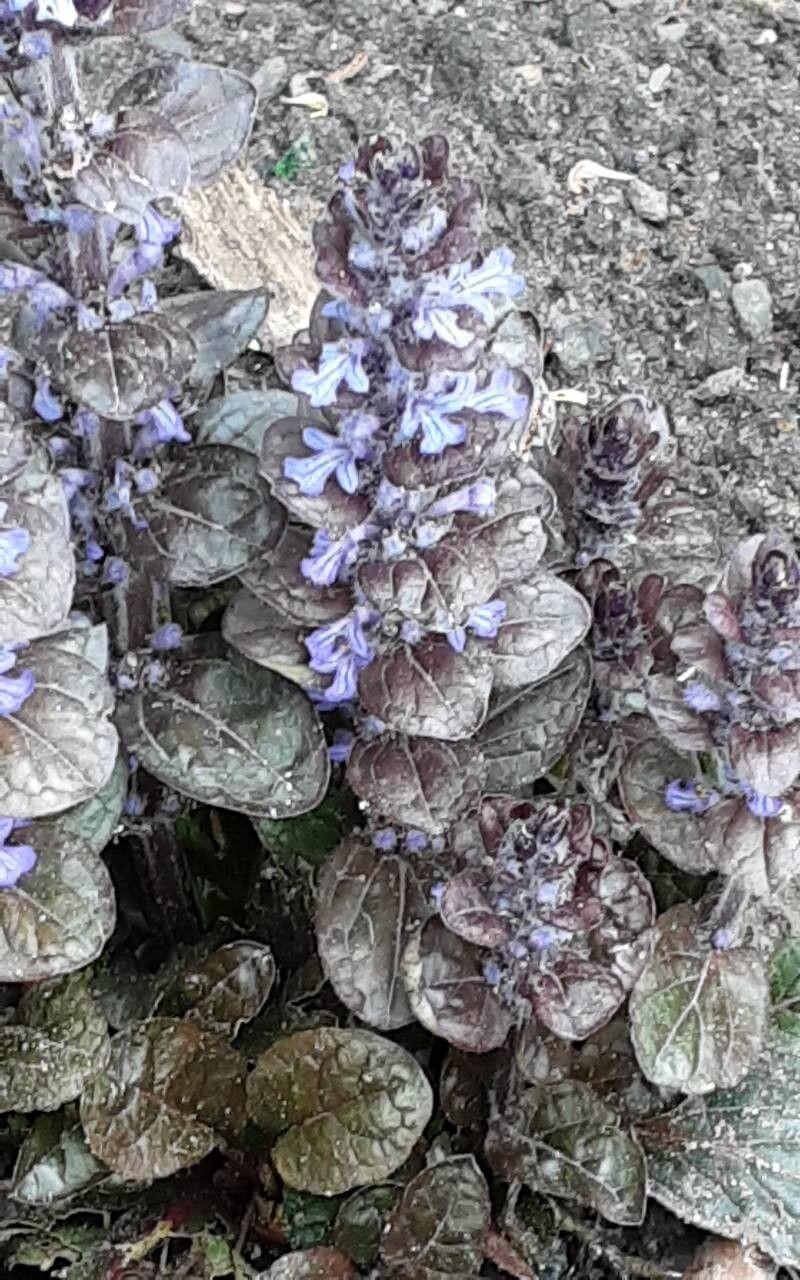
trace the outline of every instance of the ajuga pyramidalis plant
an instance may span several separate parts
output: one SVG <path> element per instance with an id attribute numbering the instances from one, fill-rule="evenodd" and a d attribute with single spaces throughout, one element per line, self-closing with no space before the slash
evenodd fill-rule
<path id="1" fill-rule="evenodd" d="M 791 1205 L 745 1217 L 736 1204 L 752 1138 L 747 1117 L 781 1111 L 783 1093 L 799 1084 L 789 1043 L 769 1027 L 769 964 L 782 1037 L 796 1033 L 798 833 L 800 568 L 791 542 L 772 532 L 724 549 L 679 460 L 664 409 L 633 393 L 555 432 L 539 331 L 520 307 L 524 286 L 509 249 L 484 244 L 477 184 L 452 175 L 446 139 L 363 141 L 314 232 L 320 292 L 306 331 L 275 357 L 285 389 L 244 389 L 224 372 L 261 331 L 267 293 L 180 289 L 170 252 L 181 236 L 181 198 L 242 157 L 256 104 L 252 84 L 235 72 L 167 56 L 88 104 L 82 71 L 98 40 L 139 36 L 185 14 L 189 0 L 8 0 L 0 5 L 0 289 L 5 327 L 0 376 L 0 982 L 16 983 L 0 1035 L 0 1110 L 49 1113 L 66 1203 L 112 1174 L 131 1185 L 169 1176 L 222 1148 L 253 1204 L 263 1189 L 249 1173 L 253 1143 L 262 1142 L 290 1235 L 292 1196 L 341 1196 L 398 1177 L 408 1182 L 365 1266 L 409 1276 L 429 1241 L 419 1204 L 459 1214 L 458 1273 L 480 1273 L 491 1215 L 485 1173 L 587 1206 L 621 1225 L 641 1222 L 648 1190 L 682 1216 L 800 1264 Z M 93 996 L 89 974 L 115 929 L 115 895 L 102 852 L 145 869 L 171 902 L 179 831 L 202 861 L 206 820 L 234 864 L 250 817 L 268 848 L 313 846 L 336 804 L 336 840 L 315 883 L 315 943 L 334 1001 L 308 969 L 285 976 L 281 1008 L 260 1016 L 277 976 L 262 901 L 247 883 L 236 920 L 179 962 L 163 945 L 135 1014 Z M 10 1194 L 35 1204 L 54 1180 L 37 1123 L 22 1142 Z M 415 1176 L 410 1161 L 433 1113 L 437 1040 L 447 1046 L 436 1101 L 452 1150 Z M 725 1145 L 706 1193 L 690 1131 Z M 143 930 L 126 901 L 114 950 Z M 770 1169 L 793 1161 L 776 1138 Z M 136 971 L 153 940 L 127 957 Z"/>

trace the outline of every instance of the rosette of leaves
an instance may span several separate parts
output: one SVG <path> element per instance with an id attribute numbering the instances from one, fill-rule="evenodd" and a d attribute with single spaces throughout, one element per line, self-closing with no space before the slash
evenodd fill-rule
<path id="1" fill-rule="evenodd" d="M 670 660 L 666 670 L 650 677 L 647 706 L 655 729 L 631 750 L 622 773 L 622 791 L 629 813 L 660 852 L 688 870 L 715 871 L 737 879 L 749 894 L 763 897 L 778 889 L 796 874 L 799 828 L 796 815 L 796 782 L 800 766 L 800 703 L 798 696 L 800 597 L 800 566 L 792 544 L 781 535 L 758 535 L 739 544 L 721 573 L 705 593 L 696 590 L 685 596 L 683 612 L 670 634 Z"/>
<path id="2" fill-rule="evenodd" d="M 247 622 L 238 601 L 237 629 L 250 643 L 258 630 L 259 660 L 299 679 L 323 708 L 352 707 L 356 740 L 349 764 L 349 783 L 375 814 L 438 834 L 474 799 L 483 766 L 476 737 L 487 720 L 506 711 L 508 697 L 543 685 L 583 639 L 590 621 L 586 603 L 574 589 L 541 565 L 555 495 L 524 456 L 536 392 L 525 372 L 505 366 L 490 339 L 523 286 L 507 250 L 479 251 L 480 199 L 475 184 L 449 176 L 447 141 L 430 136 L 416 149 L 372 141 L 340 172 L 341 186 L 315 230 L 317 270 L 323 286 L 308 333 L 280 355 L 280 368 L 301 399 L 297 414 L 274 421 L 262 438 L 261 466 L 273 492 L 294 519 L 314 532 L 289 531 L 267 571 L 248 576 Z M 280 614 L 305 630 L 306 663 L 291 658 Z M 523 733 L 541 707 L 515 712 Z"/>
<path id="3" fill-rule="evenodd" d="M 480 977 L 495 999 L 519 1021 L 534 1016 L 540 1025 L 564 1040 L 582 1040 L 604 1026 L 619 1008 L 644 967 L 655 910 L 651 887 L 634 862 L 619 856 L 594 832 L 591 806 L 558 801 L 520 802 L 506 796 L 482 803 L 479 821 L 485 854 L 448 881 L 437 894 L 442 927 L 425 925 L 406 955 L 411 1006 L 429 1028 L 457 1043 L 448 1033 L 446 1016 L 434 1013 L 443 1001 L 434 988 L 444 978 L 443 954 L 449 953 L 452 973 L 462 970 L 463 992 L 452 978 L 448 1002 L 454 1006 Z M 446 942 L 448 934 L 458 940 L 457 948 Z"/>

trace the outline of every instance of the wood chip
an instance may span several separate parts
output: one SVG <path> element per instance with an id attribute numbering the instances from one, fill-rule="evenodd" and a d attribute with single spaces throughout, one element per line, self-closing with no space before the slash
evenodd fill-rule
<path id="1" fill-rule="evenodd" d="M 295 334 L 306 327 L 319 286 L 314 274 L 314 261 L 311 245 L 311 224 L 321 209 L 308 210 L 302 226 L 273 190 L 265 186 L 251 170 L 231 169 L 214 185 L 193 191 L 180 201 L 183 229 L 178 251 L 213 288 L 245 290 L 265 286 L 270 292 L 270 306 L 259 336 L 263 349 L 270 352 L 291 341 Z"/>
<path id="2" fill-rule="evenodd" d="M 310 91 L 296 96 L 281 96 L 280 102 L 287 105 L 293 105 L 303 107 L 309 110 L 311 118 L 325 118 L 329 113 L 329 106 L 328 99 L 322 94 Z"/>
<path id="3" fill-rule="evenodd" d="M 325 76 L 325 82 L 333 84 L 339 84 L 356 77 L 366 66 L 370 56 L 365 50 L 361 50 L 347 63 Z"/>

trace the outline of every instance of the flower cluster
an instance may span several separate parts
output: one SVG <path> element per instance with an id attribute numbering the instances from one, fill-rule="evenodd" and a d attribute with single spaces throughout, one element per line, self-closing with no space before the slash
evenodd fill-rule
<path id="1" fill-rule="evenodd" d="M 559 1037 L 581 1040 L 606 1023 L 620 1006 L 641 971 L 647 954 L 646 933 L 655 915 L 651 888 L 635 864 L 614 854 L 606 841 L 594 834 L 592 809 L 587 805 L 547 801 L 533 803 L 502 799 L 483 803 L 480 823 L 486 850 L 481 866 L 463 871 L 446 884 L 438 896 L 441 916 L 448 928 L 468 942 L 489 950 L 482 969 L 486 980 L 521 1019 L 532 1014 Z"/>

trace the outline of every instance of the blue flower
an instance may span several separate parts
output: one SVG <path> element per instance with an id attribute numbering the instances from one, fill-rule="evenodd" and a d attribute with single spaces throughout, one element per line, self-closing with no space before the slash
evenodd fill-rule
<path id="1" fill-rule="evenodd" d="M 423 852 L 428 848 L 429 841 L 427 836 L 424 832 L 416 830 L 411 830 L 406 833 L 404 844 L 407 850 L 411 853 L 415 854 Z"/>
<path id="2" fill-rule="evenodd" d="M 14 668 L 17 658 L 16 651 L 7 647 L 0 647 L 0 717 L 15 715 L 34 691 L 36 683 L 32 670 L 23 669 L 15 675 L 7 674 Z"/>
<path id="3" fill-rule="evenodd" d="M 356 415 L 349 415 L 342 421 L 346 434 L 335 436 L 317 427 L 308 427 L 303 430 L 303 442 L 314 452 L 305 458 L 288 457 L 284 460 L 283 469 L 286 478 L 295 482 L 305 496 L 318 496 L 322 494 L 329 479 L 334 473 L 341 488 L 348 494 L 356 493 L 359 485 L 358 463 L 369 454 L 371 435 L 377 425 L 377 420 L 367 415 Z"/>
<path id="4" fill-rule="evenodd" d="M 366 342 L 361 339 L 355 339 L 347 343 L 324 343 L 316 372 L 312 369 L 297 369 L 292 376 L 292 389 L 308 397 L 312 406 L 321 407 L 332 404 L 335 400 L 339 386 L 343 381 L 354 393 L 365 394 L 369 389 L 369 380 L 362 363 L 366 350 Z"/>
<path id="5" fill-rule="evenodd" d="M 477 515 L 488 514 L 494 507 L 496 500 L 496 486 L 493 478 L 483 477 L 479 480 L 457 489 L 428 506 L 424 513 L 426 517 L 437 518 L 462 512 Z"/>
<path id="6" fill-rule="evenodd" d="M 475 332 L 460 326 L 458 311 L 464 309 L 476 312 L 488 327 L 494 324 L 497 312 L 492 297 L 505 300 L 518 295 L 524 288 L 524 278 L 512 271 L 513 255 L 509 249 L 499 248 L 490 253 L 479 267 L 470 269 L 469 263 L 456 264 L 449 269 L 446 275 L 428 282 L 417 303 L 413 324 L 414 333 L 427 341 L 435 337 L 458 349 L 465 349 L 475 338 Z"/>
<path id="7" fill-rule="evenodd" d="M 731 948 L 735 944 L 735 939 L 731 931 L 723 926 L 714 931 L 710 939 L 712 947 L 717 950 L 726 950 Z"/>
<path id="8" fill-rule="evenodd" d="M 328 749 L 328 755 L 331 762 L 335 764 L 344 764 L 348 761 L 355 742 L 355 736 L 351 731 L 339 729 L 334 732 L 333 742 Z"/>
<path id="9" fill-rule="evenodd" d="M 478 386 L 477 374 L 473 370 L 458 374 L 446 373 L 432 376 L 424 390 L 411 393 L 407 400 L 396 436 L 398 442 L 408 441 L 421 434 L 420 452 L 424 454 L 440 454 L 445 448 L 463 443 L 467 435 L 466 423 L 453 415 L 468 411 L 517 419 L 524 413 L 528 403 L 526 396 L 514 390 L 512 373 L 507 370 L 494 370 L 484 386 Z"/>
<path id="10" fill-rule="evenodd" d="M 327 705 L 336 705 L 356 697 L 358 672 L 372 661 L 375 653 L 368 641 L 365 628 L 375 623 L 376 616 L 368 609 L 360 605 L 349 614 L 310 633 L 305 641 L 309 654 L 309 665 L 316 673 L 333 675 L 332 683 L 316 697 Z"/>
<path id="11" fill-rule="evenodd" d="M 183 641 L 183 630 L 181 626 L 173 621 L 158 628 L 152 635 L 150 644 L 152 649 L 156 651 L 171 651 L 180 649 Z"/>
<path id="12" fill-rule="evenodd" d="M 668 808 L 675 812 L 687 812 L 698 815 L 706 812 L 717 803 L 720 797 L 718 792 L 692 781 L 684 779 L 677 779 L 668 783 L 665 789 L 665 802 Z"/>
<path id="13" fill-rule="evenodd" d="M 129 575 L 128 567 L 124 560 L 117 556 L 107 557 L 104 565 L 103 576 L 103 583 L 111 585 L 122 585 L 127 582 Z"/>
<path id="14" fill-rule="evenodd" d="M 19 567 L 17 560 L 29 550 L 31 542 L 30 533 L 21 526 L 12 526 L 0 530 L 0 578 L 6 578 L 16 573 Z"/>
<path id="15" fill-rule="evenodd" d="M 64 415 L 64 410 L 62 405 L 52 394 L 48 377 L 40 373 L 36 378 L 36 390 L 33 400 L 33 407 L 35 411 L 42 420 L 49 423 L 59 421 Z"/>
<path id="16" fill-rule="evenodd" d="M 757 791 L 753 788 L 746 784 L 742 784 L 741 790 L 749 812 L 755 817 L 763 820 L 777 817 L 781 812 L 785 803 L 781 797 L 768 795 Z"/>
<path id="17" fill-rule="evenodd" d="M 699 681 L 689 681 L 684 690 L 684 702 L 693 712 L 700 713 L 718 711 L 722 709 L 722 700 L 714 691 L 709 689 Z"/>
<path id="18" fill-rule="evenodd" d="M 483 639 L 492 639 L 497 636 L 499 627 L 507 615 L 507 605 L 502 600 L 492 600 L 470 611 L 465 626 L 476 636 Z"/>
<path id="19" fill-rule="evenodd" d="M 459 626 L 450 630 L 446 633 L 446 638 L 451 647 L 455 652 L 459 653 L 463 652 L 466 645 L 467 635 L 464 627 Z"/>
<path id="20" fill-rule="evenodd" d="M 37 854 L 30 845 L 9 845 L 7 842 L 12 832 L 28 824 L 9 817 L 0 817 L 0 890 L 14 887 L 21 877 L 32 870 L 37 860 Z"/>
<path id="21" fill-rule="evenodd" d="M 76 24 L 78 16 L 73 0 L 8 0 L 9 11 L 18 13 L 28 9 L 34 2 L 36 6 L 36 20 L 41 22 L 52 21 L 62 26 L 70 28 Z"/>
<path id="22" fill-rule="evenodd" d="M 376 526 L 363 522 L 349 531 L 342 538 L 335 540 L 323 529 L 317 530 L 314 536 L 310 555 L 302 559 L 300 566 L 303 576 L 317 586 L 323 587 L 332 585 L 346 576 L 347 572 L 357 557 L 359 544 L 377 532 Z"/>
<path id="23" fill-rule="evenodd" d="M 382 852 L 391 852 L 396 848 L 398 841 L 397 831 L 390 827 L 376 830 L 373 835 L 373 844 L 376 849 Z"/>
<path id="24" fill-rule="evenodd" d="M 170 401 L 166 399 L 137 415 L 134 421 L 141 427 L 134 441 L 134 453 L 137 457 L 149 452 L 158 445 L 165 445 L 173 442 L 182 443 L 191 443 L 191 437 L 185 428 L 182 418 Z"/>

